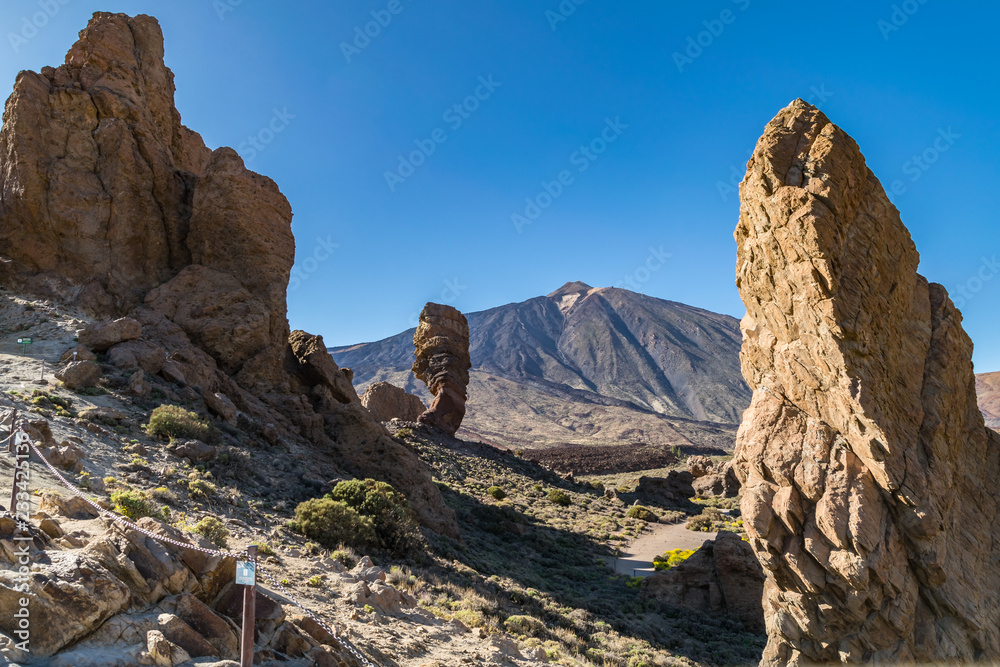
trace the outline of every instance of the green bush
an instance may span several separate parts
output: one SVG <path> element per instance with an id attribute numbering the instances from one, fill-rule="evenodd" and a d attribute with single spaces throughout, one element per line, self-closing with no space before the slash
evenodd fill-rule
<path id="1" fill-rule="evenodd" d="M 548 500 L 561 506 L 568 506 L 572 503 L 570 496 L 564 491 L 560 489 L 552 489 L 548 495 Z"/>
<path id="2" fill-rule="evenodd" d="M 664 554 L 654 557 L 653 562 L 654 569 L 658 571 L 669 569 L 681 563 L 694 554 L 698 549 L 691 550 L 675 549 L 665 552 Z"/>
<path id="3" fill-rule="evenodd" d="M 704 514 L 691 517 L 687 520 L 685 527 L 689 530 L 700 532 L 712 532 L 713 524 L 712 518 Z"/>
<path id="4" fill-rule="evenodd" d="M 191 529 L 192 532 L 202 535 L 218 547 L 224 549 L 227 545 L 227 540 L 229 533 L 221 521 L 214 517 L 204 517 L 196 524 Z"/>
<path id="5" fill-rule="evenodd" d="M 336 550 L 331 553 L 330 557 L 331 559 L 340 563 L 347 568 L 353 568 L 356 563 L 355 557 L 347 551 L 343 550 Z"/>
<path id="6" fill-rule="evenodd" d="M 398 492 L 389 484 L 371 479 L 341 481 L 328 496 L 333 500 L 342 502 L 349 508 L 372 521 L 378 545 L 396 554 L 404 554 L 419 541 L 419 532 L 413 511 L 404 495 Z"/>
<path id="7" fill-rule="evenodd" d="M 143 517 L 152 516 L 154 512 L 153 508 L 149 504 L 147 496 L 142 492 L 130 490 L 121 490 L 111 493 L 111 501 L 114 505 L 114 511 L 132 520 L 136 520 Z"/>
<path id="8" fill-rule="evenodd" d="M 545 625 L 539 620 L 530 616 L 524 615 L 512 615 L 505 620 L 504 625 L 505 630 L 512 634 L 531 637 L 543 637 L 546 633 Z"/>
<path id="9" fill-rule="evenodd" d="M 295 528 L 305 535 L 327 548 L 334 549 L 342 543 L 346 543 L 359 546 L 367 546 L 377 544 L 374 522 L 370 517 L 363 516 L 345 503 L 326 496 L 305 501 L 297 506 L 295 510 L 296 517 Z"/>
<path id="10" fill-rule="evenodd" d="M 198 497 L 208 498 L 214 496 L 218 489 L 211 483 L 203 479 L 195 479 L 188 482 L 188 489 L 192 498 L 200 498 Z"/>
<path id="11" fill-rule="evenodd" d="M 146 433 L 153 437 L 167 437 L 172 441 L 179 438 L 187 438 L 196 439 L 206 442 L 211 442 L 217 439 L 217 432 L 211 424 L 199 418 L 197 414 L 175 405 L 161 405 L 153 410 L 146 428 Z"/>
<path id="12" fill-rule="evenodd" d="M 487 489 L 487 495 L 498 501 L 503 500 L 507 495 L 505 491 L 501 487 L 497 486 L 492 486 Z"/>
<path id="13" fill-rule="evenodd" d="M 627 512 L 628 517 L 642 520 L 648 522 L 658 522 L 659 518 L 655 512 L 645 506 L 639 505 L 633 505 Z"/>

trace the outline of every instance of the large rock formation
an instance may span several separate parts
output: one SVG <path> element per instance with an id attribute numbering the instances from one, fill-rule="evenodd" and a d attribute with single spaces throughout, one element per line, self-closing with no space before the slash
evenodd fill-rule
<path id="1" fill-rule="evenodd" d="M 675 567 L 652 575 L 642 581 L 641 594 L 644 599 L 654 600 L 668 607 L 689 609 L 704 613 L 726 614 L 739 619 L 747 630 L 760 633 L 764 632 L 764 618 L 761 603 L 764 581 L 764 575 L 748 544 L 737 535 L 726 531 L 720 531 L 715 540 L 708 540 L 690 557 Z"/>
<path id="2" fill-rule="evenodd" d="M 290 336 L 286 312 L 286 290 L 294 256 L 290 205 L 271 179 L 247 170 L 236 152 L 228 148 L 209 151 L 198 134 L 184 127 L 174 106 L 173 75 L 164 63 L 163 36 L 155 18 L 96 12 L 60 67 L 20 73 L 4 110 L 0 146 L 0 274 L 5 285 L 73 304 L 104 318 L 130 317 L 82 331 L 79 340 L 124 370 L 161 375 L 234 425 L 244 424 L 274 445 L 315 447 L 344 461 L 352 474 L 388 479 L 412 501 L 426 527 L 457 536 L 455 519 L 417 456 L 397 443 L 364 410 L 346 372 L 338 368 L 320 340 L 299 331 Z M 87 368 L 66 367 L 61 373 L 75 372 L 83 383 L 96 381 L 93 363 Z M 151 391 L 138 374 L 129 383 L 137 395 Z"/>
<path id="3" fill-rule="evenodd" d="M 419 324 L 414 334 L 415 358 L 412 370 L 416 377 L 425 383 L 435 397 L 429 409 L 419 417 L 418 421 L 438 428 L 450 435 L 454 435 L 464 418 L 471 363 L 469 352 L 469 329 L 467 320 L 456 308 L 428 302 L 421 313 Z"/>
<path id="4" fill-rule="evenodd" d="M 996 481 L 1000 472 L 1000 437 L 985 428 L 976 402 L 971 343 L 944 288 L 917 275 L 918 255 L 907 231 L 854 141 L 812 106 L 797 100 L 771 121 L 750 160 L 742 187 L 740 220 L 735 234 L 738 248 L 737 284 L 748 312 L 743 321 L 742 371 L 755 393 L 738 434 L 735 467 L 744 487 L 742 510 L 751 544 L 767 575 L 764 604 L 769 640 L 762 665 L 874 661 L 882 663 L 994 660 L 1000 658 L 1000 542 L 998 538 Z"/>
<path id="5" fill-rule="evenodd" d="M 376 382 L 369 386 L 361 398 L 361 403 L 377 421 L 382 422 L 398 419 L 406 421 L 416 421 L 422 413 L 426 412 L 426 407 L 419 397 L 408 393 L 403 389 L 386 382 Z"/>

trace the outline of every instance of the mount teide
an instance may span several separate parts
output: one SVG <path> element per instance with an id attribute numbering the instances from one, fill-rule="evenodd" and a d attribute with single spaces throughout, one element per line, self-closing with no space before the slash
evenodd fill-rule
<path id="1" fill-rule="evenodd" d="M 736 318 L 615 288 L 594 288 L 575 281 L 546 296 L 470 314 L 472 368 L 468 412 L 462 430 L 489 442 L 514 447 L 537 447 L 564 444 L 643 444 L 730 450 L 742 412 L 749 404 L 750 392 L 740 373 L 739 354 L 741 336 Z M 340 367 L 352 367 L 359 392 L 375 381 L 388 381 L 429 400 L 427 391 L 409 370 L 413 360 L 412 329 L 381 341 L 330 349 Z"/>

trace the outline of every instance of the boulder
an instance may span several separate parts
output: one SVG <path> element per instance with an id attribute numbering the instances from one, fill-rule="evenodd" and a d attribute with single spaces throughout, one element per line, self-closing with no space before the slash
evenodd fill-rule
<path id="1" fill-rule="evenodd" d="M 97 361 L 97 356 L 85 346 L 81 344 L 78 344 L 66 350 L 60 357 L 60 363 L 63 364 L 73 361 Z"/>
<path id="2" fill-rule="evenodd" d="M 420 398 L 407 392 L 403 389 L 386 382 L 376 382 L 369 386 L 361 398 L 361 403 L 372 415 L 376 421 L 385 422 L 395 419 L 399 419 L 410 422 L 416 421 L 421 414 L 425 412 L 426 408 Z"/>
<path id="3" fill-rule="evenodd" d="M 733 532 L 720 531 L 715 540 L 708 540 L 690 557 L 681 563 L 665 571 L 658 572 L 644 579 L 641 588 L 642 598 L 656 601 L 668 607 L 687 609 L 710 614 L 726 614 L 739 619 L 748 631 L 762 634 L 765 628 L 762 601 L 765 576 L 749 545 Z"/>
<path id="4" fill-rule="evenodd" d="M 465 414 L 471 362 L 469 352 L 469 329 L 467 319 L 456 309 L 450 306 L 428 303 L 421 312 L 419 324 L 414 334 L 415 360 L 412 370 L 416 377 L 425 383 L 434 397 L 430 408 L 418 417 L 418 421 L 439 429 L 452 437 L 460 426 Z"/>
<path id="5" fill-rule="evenodd" d="M 142 325 L 137 321 L 131 318 L 120 318 L 115 320 L 95 323 L 84 328 L 78 334 L 79 343 L 96 352 L 103 352 L 120 343 L 140 338 L 142 334 Z"/>
<path id="6" fill-rule="evenodd" d="M 96 362 L 90 361 L 76 361 L 68 364 L 55 372 L 55 378 L 59 380 L 68 388 L 72 390 L 83 389 L 96 386 L 101 376 L 101 368 Z"/>
<path id="7" fill-rule="evenodd" d="M 127 388 L 128 392 L 135 396 L 142 397 L 148 396 L 152 390 L 152 385 L 146 379 L 144 371 L 138 369 L 130 377 L 127 384 Z"/>
<path id="8" fill-rule="evenodd" d="M 187 440 L 167 446 L 168 451 L 179 458 L 186 458 L 194 462 L 209 460 L 214 457 L 216 453 L 216 448 L 198 440 Z"/>
<path id="9" fill-rule="evenodd" d="M 147 651 L 155 666 L 162 667 L 174 667 L 191 660 L 191 656 L 181 647 L 167 639 L 165 635 L 159 630 L 150 630 L 147 635 Z"/>
<path id="10" fill-rule="evenodd" d="M 812 106 L 798 99 L 769 123 L 747 166 L 737 230 L 737 285 L 748 313 L 743 320 L 742 370 L 754 396 L 738 432 L 734 468 L 743 484 L 741 508 L 750 543 L 767 575 L 764 604 L 769 625 L 763 665 L 845 662 L 940 664 L 1000 660 L 1000 520 L 996 482 L 1000 473 L 1000 436 L 985 427 L 976 400 L 971 341 L 961 327 L 961 315 L 942 287 L 917 274 L 919 255 L 899 215 L 852 138 Z"/>
<path id="11" fill-rule="evenodd" d="M 690 472 L 671 470 L 666 477 L 657 477 L 641 476 L 635 492 L 644 503 L 663 505 L 674 505 L 681 504 L 696 495 L 693 486 L 694 479 Z"/>
<path id="12" fill-rule="evenodd" d="M 64 496 L 42 492 L 38 510 L 77 520 L 94 518 L 99 515 L 99 512 L 79 496 Z"/>
<path id="13" fill-rule="evenodd" d="M 155 375 L 160 372 L 166 360 L 166 353 L 163 347 L 152 342 L 143 340 L 132 340 L 112 346 L 107 352 L 108 362 L 122 369 L 129 370 L 140 369 L 146 373 Z"/>
<path id="14" fill-rule="evenodd" d="M 688 458 L 687 464 L 688 470 L 692 475 L 696 479 L 712 473 L 714 467 L 712 462 L 707 456 L 699 455 L 693 455 Z"/>
<path id="15" fill-rule="evenodd" d="M 236 425 L 238 417 L 238 409 L 226 395 L 220 392 L 206 392 L 203 397 L 206 405 L 211 411 L 219 416 L 226 422 L 231 425 Z"/>
<path id="16" fill-rule="evenodd" d="M 18 626 L 18 618 L 14 614 L 21 608 L 20 599 L 27 599 L 30 616 L 30 646 L 32 655 L 44 658 L 93 631 L 108 618 L 127 608 L 132 600 L 129 588 L 97 560 L 84 553 L 56 551 L 49 551 L 45 558 L 34 557 L 31 576 L 21 580 L 16 571 L 0 571 L 0 631 L 14 637 Z"/>

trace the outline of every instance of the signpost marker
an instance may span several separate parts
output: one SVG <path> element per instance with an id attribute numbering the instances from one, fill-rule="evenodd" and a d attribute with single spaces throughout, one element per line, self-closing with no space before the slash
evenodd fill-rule
<path id="1" fill-rule="evenodd" d="M 18 344 L 22 345 L 22 356 L 24 356 L 26 351 L 26 346 L 33 344 L 33 339 L 30 337 L 24 337 L 16 339 Z"/>
<path id="2" fill-rule="evenodd" d="M 256 588 L 255 584 L 257 545 L 253 544 L 246 549 L 250 560 L 246 561 L 237 561 L 236 578 L 236 584 L 244 586 L 244 599 L 242 625 L 241 650 L 241 667 L 252 667 L 254 654 L 255 606 Z"/>

